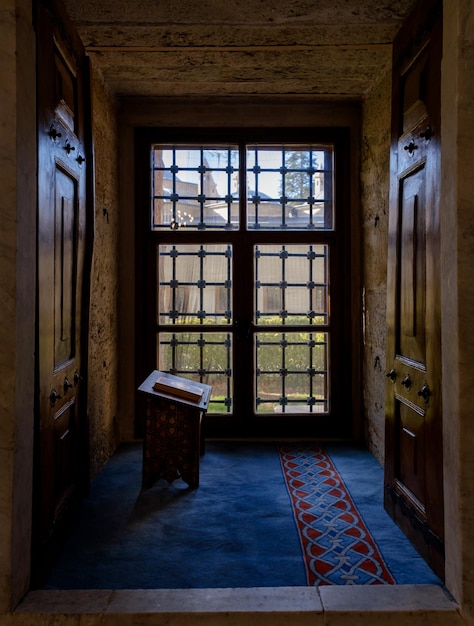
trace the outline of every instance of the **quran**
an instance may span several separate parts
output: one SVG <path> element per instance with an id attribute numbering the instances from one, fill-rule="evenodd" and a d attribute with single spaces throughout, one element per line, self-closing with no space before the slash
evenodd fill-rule
<path id="1" fill-rule="evenodd" d="M 153 385 L 153 389 L 160 392 L 196 402 L 200 401 L 205 390 L 191 381 L 187 381 L 186 379 L 164 375 L 160 375 Z"/>

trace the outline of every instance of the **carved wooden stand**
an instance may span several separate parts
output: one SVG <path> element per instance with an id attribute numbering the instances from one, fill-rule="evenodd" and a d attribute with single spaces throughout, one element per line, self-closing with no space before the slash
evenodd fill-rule
<path id="1" fill-rule="evenodd" d="M 153 390 L 153 385 L 160 373 L 159 371 L 154 371 L 137 390 L 145 394 L 146 400 L 142 484 L 144 488 L 151 487 L 154 482 L 160 478 L 164 478 L 170 483 L 181 477 L 192 488 L 199 487 L 199 471 L 200 457 L 204 452 L 203 420 L 209 402 L 211 387 L 203 384 L 193 383 L 203 388 L 203 396 L 199 402 L 194 402 Z"/>

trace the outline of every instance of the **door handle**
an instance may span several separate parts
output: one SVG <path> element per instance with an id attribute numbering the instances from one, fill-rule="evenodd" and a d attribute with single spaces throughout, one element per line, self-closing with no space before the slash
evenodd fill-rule
<path id="1" fill-rule="evenodd" d="M 62 135 L 59 131 L 58 133 L 57 131 L 53 124 L 51 124 L 49 129 L 48 134 L 54 142 L 56 139 L 62 137 Z"/>
<path id="2" fill-rule="evenodd" d="M 52 407 L 56 402 L 56 401 L 62 398 L 62 396 L 61 395 L 57 393 L 56 389 L 52 389 L 50 394 L 49 399 Z"/>
<path id="3" fill-rule="evenodd" d="M 64 150 L 67 152 L 68 156 L 69 156 L 72 151 L 75 151 L 75 147 L 71 145 L 69 141 L 67 141 L 64 147 Z"/>
<path id="4" fill-rule="evenodd" d="M 425 383 L 420 390 L 418 392 L 418 396 L 422 397 L 424 400 L 426 404 L 428 404 L 430 396 L 432 395 L 429 386 Z"/>
<path id="5" fill-rule="evenodd" d="M 404 150 L 408 152 L 409 156 L 413 156 L 413 155 L 415 151 L 418 147 L 413 140 L 411 140 L 408 145 L 404 146 Z"/>
<path id="6" fill-rule="evenodd" d="M 427 141 L 430 141 L 433 135 L 433 133 L 432 129 L 430 125 L 428 125 L 425 130 L 425 131 L 420 132 L 419 136 Z"/>
<path id="7" fill-rule="evenodd" d="M 393 383 L 395 380 L 397 375 L 395 370 L 393 367 L 386 375 L 386 377 L 390 378 L 390 379 Z"/>
<path id="8" fill-rule="evenodd" d="M 409 375 L 406 375 L 404 379 L 401 382 L 402 385 L 406 387 L 406 388 L 408 391 L 411 387 L 412 383 L 411 379 Z"/>

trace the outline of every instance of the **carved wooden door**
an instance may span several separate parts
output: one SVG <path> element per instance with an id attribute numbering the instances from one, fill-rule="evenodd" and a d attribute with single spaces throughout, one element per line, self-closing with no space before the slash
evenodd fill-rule
<path id="1" fill-rule="evenodd" d="M 440 105 L 441 13 L 437 2 L 424 2 L 399 33 L 394 44 L 393 102 L 388 273 L 388 306 L 386 423 L 385 507 L 440 577 L 444 575 L 443 531 L 443 511 L 440 318 L 439 291 L 440 278 L 439 267 Z"/>
<path id="2" fill-rule="evenodd" d="M 87 332 L 85 264 L 86 260 L 86 167 L 84 88 L 83 80 L 84 54 L 80 43 L 51 2 L 48 7 L 39 4 L 37 18 L 38 56 L 38 242 L 37 391 L 37 427 L 35 513 L 34 559 L 38 568 L 42 568 L 51 554 L 56 539 L 87 485 L 87 441 L 85 391 L 85 349 Z"/>

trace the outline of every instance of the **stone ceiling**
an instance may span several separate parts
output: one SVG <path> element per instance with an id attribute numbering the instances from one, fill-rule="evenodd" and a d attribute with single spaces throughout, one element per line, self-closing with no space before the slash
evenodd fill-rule
<path id="1" fill-rule="evenodd" d="M 67 11 L 75 24 L 90 56 L 101 71 L 107 84 L 119 96 L 200 96 L 277 95 L 318 95 L 357 98 L 364 97 L 390 64 L 392 39 L 417 0 L 414 0 L 179 0 L 64 0 Z"/>

